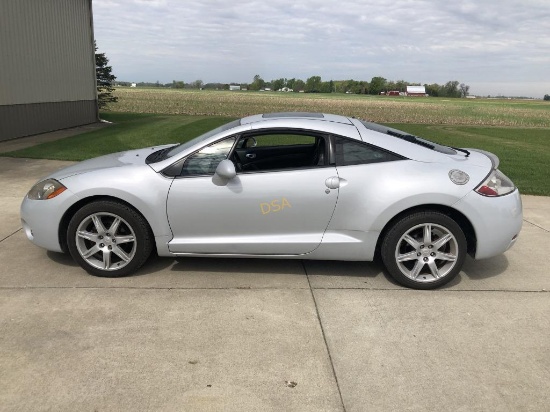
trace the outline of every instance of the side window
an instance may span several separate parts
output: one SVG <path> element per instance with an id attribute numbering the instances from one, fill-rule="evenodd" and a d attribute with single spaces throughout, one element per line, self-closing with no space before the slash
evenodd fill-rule
<path id="1" fill-rule="evenodd" d="M 337 166 L 342 166 L 364 164 L 401 160 L 400 156 L 394 154 L 373 146 L 360 142 L 348 139 L 338 137 L 335 139 L 336 163 Z"/>
<path id="2" fill-rule="evenodd" d="M 189 156 L 185 161 L 182 171 L 182 176 L 201 175 L 213 175 L 220 161 L 226 159 L 235 141 L 235 137 L 231 137 L 212 144 Z"/>
<path id="3" fill-rule="evenodd" d="M 232 159 L 236 163 L 237 172 L 261 172 L 316 167 L 325 165 L 325 139 L 322 135 L 311 132 L 298 132 L 291 130 L 269 130 L 262 133 L 249 134 L 242 136 L 236 146 Z"/>

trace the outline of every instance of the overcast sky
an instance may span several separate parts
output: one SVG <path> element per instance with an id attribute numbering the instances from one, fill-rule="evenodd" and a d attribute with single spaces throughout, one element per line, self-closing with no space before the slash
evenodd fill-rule
<path id="1" fill-rule="evenodd" d="M 95 38 L 100 52 L 105 52 L 119 81 L 146 81 L 167 83 L 173 80 L 215 82 L 251 82 L 256 73 L 267 81 L 281 77 L 306 79 L 317 74 L 324 80 L 352 79 L 369 81 L 373 76 L 424 83 L 443 83 L 449 80 L 457 80 L 471 86 L 470 93 L 481 95 L 525 95 L 540 98 L 550 93 L 550 0 L 316 0 L 269 0 L 251 1 L 229 0 L 93 0 Z"/>

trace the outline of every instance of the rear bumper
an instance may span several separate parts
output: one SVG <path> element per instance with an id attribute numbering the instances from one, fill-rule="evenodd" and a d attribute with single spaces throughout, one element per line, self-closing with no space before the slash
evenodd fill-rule
<path id="1" fill-rule="evenodd" d="M 517 189 L 508 195 L 497 197 L 489 197 L 483 196 L 473 191 L 466 196 L 454 205 L 454 208 L 458 210 L 468 217 L 473 226 L 476 236 L 477 241 L 475 259 L 483 259 L 492 257 L 501 254 L 510 248 L 516 241 L 522 226 L 523 218 L 521 197 Z"/>

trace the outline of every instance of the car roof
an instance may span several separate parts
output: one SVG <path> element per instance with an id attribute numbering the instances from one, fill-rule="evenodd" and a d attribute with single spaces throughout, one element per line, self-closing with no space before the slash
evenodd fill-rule
<path id="1" fill-rule="evenodd" d="M 249 116 L 241 119 L 241 125 L 254 123 L 271 120 L 296 119 L 301 119 L 321 121 L 326 121 L 352 125 L 352 123 L 347 117 L 338 115 L 322 113 L 304 112 L 278 112 L 276 113 L 268 113 Z"/>

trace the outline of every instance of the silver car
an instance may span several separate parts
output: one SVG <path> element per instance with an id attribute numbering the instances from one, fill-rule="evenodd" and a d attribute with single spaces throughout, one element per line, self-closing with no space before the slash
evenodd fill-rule
<path id="1" fill-rule="evenodd" d="M 55 172 L 39 182 L 29 191 L 21 206 L 22 225 L 28 238 L 37 245 L 52 251 L 67 252 L 87 271 L 96 276 L 117 277 L 131 274 L 144 264 L 154 249 L 159 256 L 183 257 L 200 256 L 370 261 L 379 255 L 389 275 L 404 286 L 421 289 L 435 288 L 448 282 L 458 274 L 468 253 L 477 260 L 503 253 L 514 244 L 522 225 L 522 206 L 519 192 L 511 181 L 497 169 L 499 162 L 495 155 L 479 150 L 447 147 L 382 125 L 343 116 L 317 113 L 273 113 L 246 117 L 229 123 L 185 143 L 116 153 L 85 161 Z"/>

